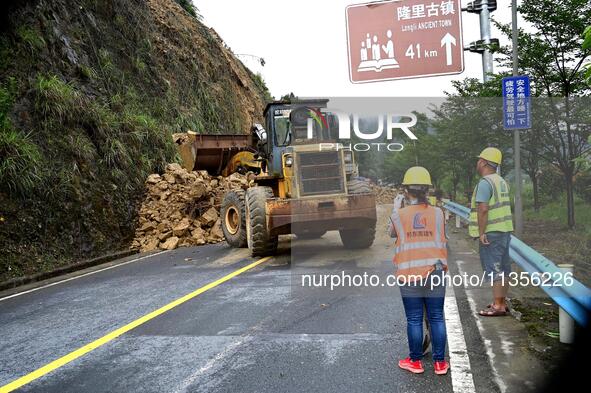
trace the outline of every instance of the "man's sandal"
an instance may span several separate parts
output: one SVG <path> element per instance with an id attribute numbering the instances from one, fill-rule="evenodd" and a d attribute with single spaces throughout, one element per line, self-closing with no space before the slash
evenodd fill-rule
<path id="1" fill-rule="evenodd" d="M 488 309 L 490 309 L 494 307 L 495 306 L 491 303 L 492 304 L 489 304 L 485 307 Z M 505 312 L 509 313 L 510 311 L 508 306 L 506 304 L 505 308 Z"/>
<path id="2" fill-rule="evenodd" d="M 493 306 L 484 309 L 479 312 L 479 315 L 488 317 L 505 316 L 509 313 L 505 310 L 498 309 Z"/>

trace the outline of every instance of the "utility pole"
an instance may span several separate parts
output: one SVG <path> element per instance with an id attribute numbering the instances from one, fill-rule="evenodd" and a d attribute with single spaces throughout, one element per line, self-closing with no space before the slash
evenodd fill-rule
<path id="1" fill-rule="evenodd" d="M 483 82 L 486 82 L 490 80 L 490 76 L 493 72 L 493 57 L 491 49 L 491 45 L 498 45 L 500 40 L 491 38 L 490 13 L 497 9 L 497 0 L 476 0 L 469 3 L 461 10 L 471 13 L 478 13 L 479 16 L 481 39 L 470 43 L 464 50 L 481 54 L 482 56 Z"/>
<path id="2" fill-rule="evenodd" d="M 490 80 L 490 76 L 493 72 L 493 57 L 492 53 L 490 49 L 491 31 L 490 21 L 489 0 L 481 0 L 482 8 L 479 15 L 480 22 L 481 40 L 483 40 L 485 45 L 482 55 L 483 81 L 486 82 Z M 496 9 L 496 3 L 495 6 Z"/>
<path id="3" fill-rule="evenodd" d="M 514 129 L 514 153 L 515 200 L 515 209 L 514 213 L 515 217 L 515 232 L 518 237 L 522 236 L 523 230 L 522 185 L 521 171 L 520 142 L 520 129 Z M 512 0 L 512 49 L 513 71 L 513 76 L 518 76 L 518 39 L 517 16 L 517 0 Z"/>
<path id="4" fill-rule="evenodd" d="M 497 8 L 497 4 L 496 0 L 476 0 L 467 4 L 467 7 L 461 10 L 473 13 L 479 13 L 480 25 L 481 39 L 471 43 L 464 49 L 473 52 L 482 54 L 483 82 L 490 81 L 490 76 L 493 72 L 493 57 L 490 48 L 491 44 L 498 44 L 498 39 L 491 38 L 490 15 Z M 514 154 L 515 200 L 515 206 L 514 210 L 515 222 L 515 232 L 518 237 L 522 235 L 523 231 L 522 183 L 521 170 L 520 143 L 520 133 L 519 129 L 513 130 L 514 140 Z M 512 43 L 513 51 L 512 55 L 513 65 L 513 76 L 518 76 L 518 39 L 517 16 L 517 0 L 511 0 L 512 4 Z"/>

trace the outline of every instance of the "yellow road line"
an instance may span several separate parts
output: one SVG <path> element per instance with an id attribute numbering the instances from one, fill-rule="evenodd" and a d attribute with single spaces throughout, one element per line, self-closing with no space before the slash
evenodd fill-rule
<path id="1" fill-rule="evenodd" d="M 122 327 L 117 329 L 94 341 L 60 358 L 55 360 L 40 368 L 9 383 L 0 388 L 0 393 L 7 393 L 19 388 L 57 369 L 103 345 L 111 341 L 125 333 L 190 300 L 203 293 L 231 279 L 236 276 L 253 268 L 267 261 L 271 257 L 264 257 L 215 281 L 208 284 L 160 308 L 133 321 Z"/>

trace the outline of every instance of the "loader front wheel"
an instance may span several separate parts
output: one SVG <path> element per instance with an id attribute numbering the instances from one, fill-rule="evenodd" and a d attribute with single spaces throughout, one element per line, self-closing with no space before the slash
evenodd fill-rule
<path id="1" fill-rule="evenodd" d="M 365 228 L 340 230 L 339 234 L 344 247 L 348 249 L 359 249 L 368 248 L 373 244 L 375 237 L 375 221 L 373 224 Z M 368 183 L 365 181 L 357 179 L 352 179 L 347 183 L 347 187 L 349 194 L 366 194 L 373 193 Z"/>
<path id="2" fill-rule="evenodd" d="M 227 243 L 232 247 L 237 248 L 242 248 L 247 246 L 247 234 L 246 215 L 245 192 L 244 190 L 234 190 L 225 194 L 221 207 L 221 216 L 222 230 Z"/>
<path id="3" fill-rule="evenodd" d="M 266 200 L 274 197 L 273 190 L 269 187 L 257 186 L 248 189 L 246 193 L 247 238 L 248 246 L 253 256 L 263 256 L 272 255 L 276 252 L 278 244 L 278 236 L 272 236 L 267 225 L 266 212 Z"/>

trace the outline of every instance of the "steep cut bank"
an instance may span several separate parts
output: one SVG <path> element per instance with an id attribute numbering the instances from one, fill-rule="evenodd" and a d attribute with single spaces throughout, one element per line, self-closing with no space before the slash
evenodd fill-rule
<path id="1" fill-rule="evenodd" d="M 253 122 L 259 120 L 268 92 L 263 82 L 238 61 L 216 33 L 188 14 L 173 0 L 44 0 L 16 1 L 3 1 L 0 8 L 0 280 L 37 272 L 129 245 L 137 222 L 137 202 L 148 174 L 163 171 L 166 163 L 177 160 L 170 134 L 190 130 L 206 133 L 247 132 Z"/>

